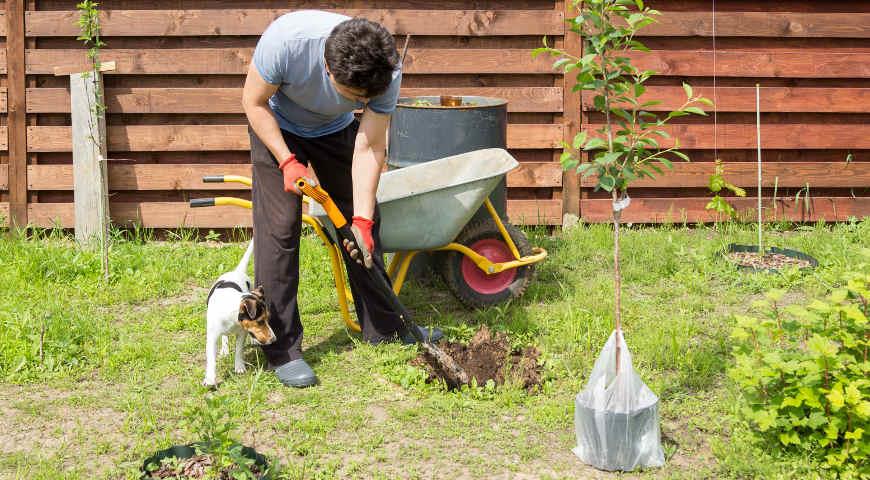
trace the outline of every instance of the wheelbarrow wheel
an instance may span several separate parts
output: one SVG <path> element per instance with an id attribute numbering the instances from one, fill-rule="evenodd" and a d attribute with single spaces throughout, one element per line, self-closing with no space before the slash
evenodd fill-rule
<path id="1" fill-rule="evenodd" d="M 524 293 L 534 274 L 534 265 L 530 265 L 508 270 L 488 276 L 468 257 L 458 252 L 449 251 L 440 256 L 439 270 L 449 290 L 465 305 L 470 308 L 482 308 L 494 305 L 510 299 L 519 297 Z M 490 219 L 473 222 L 466 226 L 455 241 L 473 250 L 493 262 L 507 262 L 515 259 L 494 221 Z M 525 234 L 521 230 L 505 222 L 505 227 L 522 257 L 531 255 L 532 249 Z"/>

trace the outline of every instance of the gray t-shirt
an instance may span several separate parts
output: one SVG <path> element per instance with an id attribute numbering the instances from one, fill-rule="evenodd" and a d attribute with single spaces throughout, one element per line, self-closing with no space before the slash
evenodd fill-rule
<path id="1" fill-rule="evenodd" d="M 277 92 L 270 98 L 269 102 L 280 128 L 302 137 L 319 137 L 342 130 L 354 121 L 353 110 L 364 108 L 364 104 L 346 98 L 339 94 L 330 81 L 326 69 L 324 55 L 326 39 L 336 26 L 351 17 L 327 12 L 309 10 L 289 13 L 277 18 L 264 32 L 257 45 L 253 57 L 253 64 L 265 81 L 273 85 L 279 85 Z M 381 95 L 369 100 L 368 108 L 379 113 L 388 114 L 394 111 L 399 95 L 401 79 L 401 67 L 394 72 L 392 81 L 387 91 Z"/>

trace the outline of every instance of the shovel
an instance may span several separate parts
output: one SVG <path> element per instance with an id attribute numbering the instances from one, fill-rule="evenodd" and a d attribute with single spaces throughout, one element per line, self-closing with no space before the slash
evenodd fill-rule
<path id="1" fill-rule="evenodd" d="M 386 279 L 371 268 L 367 268 L 368 275 L 373 283 L 400 318 L 404 326 L 427 353 L 431 355 L 442 368 L 450 384 L 457 385 L 469 384 L 469 378 L 467 373 L 452 357 L 423 337 L 407 310 L 401 303 Z M 303 178 L 296 179 L 296 185 L 300 191 L 312 199 L 321 204 L 342 240 L 356 243 L 356 239 L 345 218 L 326 191 L 313 181 Z"/>

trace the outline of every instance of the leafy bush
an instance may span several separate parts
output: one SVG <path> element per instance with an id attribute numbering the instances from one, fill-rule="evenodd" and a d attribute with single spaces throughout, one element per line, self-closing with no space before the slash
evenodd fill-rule
<path id="1" fill-rule="evenodd" d="M 867 461 L 870 449 L 870 365 L 868 361 L 870 301 L 870 273 L 851 273 L 845 275 L 842 288 L 836 288 L 823 300 L 815 300 L 805 307 L 797 305 L 780 306 L 784 291 L 773 291 L 755 305 L 763 314 L 762 318 L 739 316 L 732 336 L 737 342 L 734 350 L 736 365 L 728 372 L 742 390 L 746 403 L 742 409 L 745 420 L 765 438 L 783 449 L 801 452 L 821 462 L 833 476 L 844 478 L 870 478 L 870 468 Z"/>

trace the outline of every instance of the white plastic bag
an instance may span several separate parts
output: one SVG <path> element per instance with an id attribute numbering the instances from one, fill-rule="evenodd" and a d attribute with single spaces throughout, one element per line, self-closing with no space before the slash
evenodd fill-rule
<path id="1" fill-rule="evenodd" d="M 587 386 L 575 398 L 575 425 L 577 445 L 572 451 L 584 462 L 602 470 L 613 471 L 631 471 L 637 468 L 658 467 L 664 465 L 664 453 L 661 446 L 658 411 L 658 398 L 643 382 L 633 368 L 630 353 L 621 332 L 613 331 L 595 363 Z M 620 345 L 619 373 L 616 372 L 616 347 L 617 337 Z"/>

